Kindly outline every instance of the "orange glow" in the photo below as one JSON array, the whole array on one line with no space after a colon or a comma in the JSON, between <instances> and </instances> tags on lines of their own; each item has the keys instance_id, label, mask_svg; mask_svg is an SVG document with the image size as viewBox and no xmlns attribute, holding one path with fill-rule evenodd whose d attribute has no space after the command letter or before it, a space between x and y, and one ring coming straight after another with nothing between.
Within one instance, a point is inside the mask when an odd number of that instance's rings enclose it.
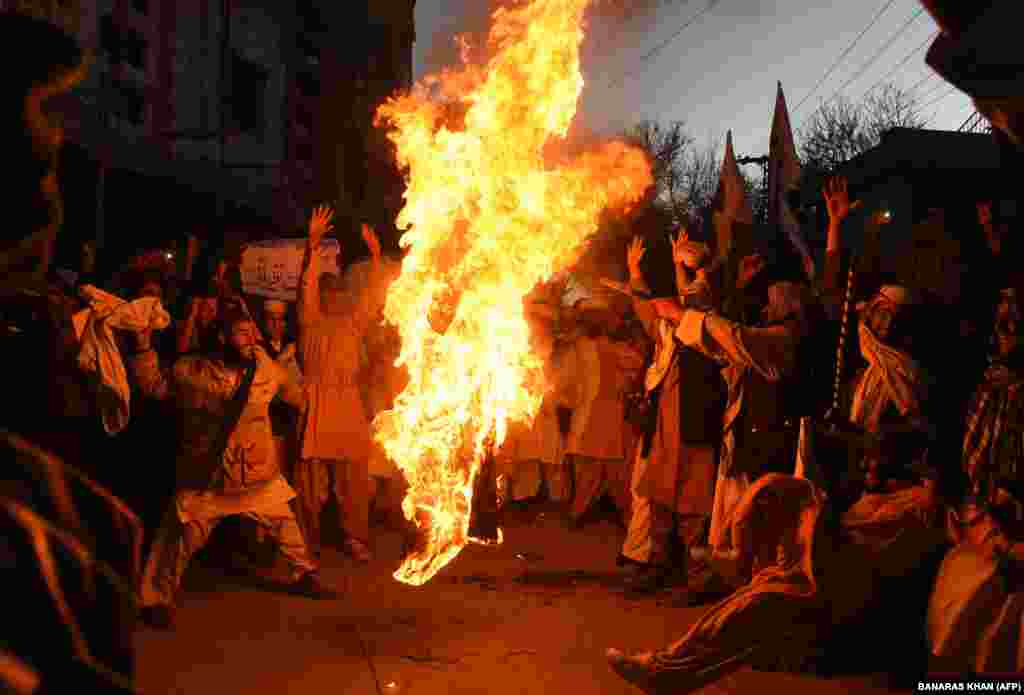
<instances>
[{"instance_id":1,"label":"orange glow","mask_svg":"<svg viewBox=\"0 0 1024 695\"><path fill-rule=\"evenodd\" d=\"M511 0L493 13L486 62L471 63L469 47L464 46L462 65L422 81L411 94L396 97L378 109L378 124L388 127L401 166L407 169L406 203L396 223L405 231L400 244L410 249L399 277L389 289L384 314L402 335L402 349L397 364L407 366L411 379L392 409L374 420L375 436L411 484L402 511L419 526L425 545L407 557L394 576L401 582L422 586L461 551L467 542L474 479L489 445L502 444L509 421L532 422L546 388L540 359L531 351L529 330L523 314L523 297L537 284L573 262L606 208L625 209L639 201L653 179L642 151L615 141L577 156L551 154L567 135L584 84L578 61L588 0Z\"/></svg>"}]
</instances>

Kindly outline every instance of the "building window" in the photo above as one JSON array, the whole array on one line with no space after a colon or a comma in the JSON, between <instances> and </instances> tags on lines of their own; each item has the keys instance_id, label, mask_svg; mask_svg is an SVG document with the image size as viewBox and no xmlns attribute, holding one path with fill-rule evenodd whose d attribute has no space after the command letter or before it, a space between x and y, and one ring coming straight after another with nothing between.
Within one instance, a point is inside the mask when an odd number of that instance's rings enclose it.
<instances>
[{"instance_id":1,"label":"building window","mask_svg":"<svg viewBox=\"0 0 1024 695\"><path fill-rule=\"evenodd\" d=\"M237 53L233 53L231 67L231 92L228 98L228 112L232 126L245 133L262 133L266 126L266 108L265 101L270 72L262 66L242 58Z\"/></svg>"},{"instance_id":2,"label":"building window","mask_svg":"<svg viewBox=\"0 0 1024 695\"><path fill-rule=\"evenodd\" d=\"M311 164L315 157L315 152L313 144L309 142L297 142L294 146L294 152L297 163L302 163Z\"/></svg>"},{"instance_id":3,"label":"building window","mask_svg":"<svg viewBox=\"0 0 1024 695\"><path fill-rule=\"evenodd\" d=\"M111 64L127 63L141 71L145 71L148 46L146 40L133 31L124 31L117 24L111 14L107 14L102 17L100 24L100 41L101 49L107 54Z\"/></svg>"},{"instance_id":4,"label":"building window","mask_svg":"<svg viewBox=\"0 0 1024 695\"><path fill-rule=\"evenodd\" d=\"M318 64L320 51L316 41L312 39L310 35L305 33L297 34L297 46L300 53L307 63L314 64Z\"/></svg>"},{"instance_id":5,"label":"building window","mask_svg":"<svg viewBox=\"0 0 1024 695\"><path fill-rule=\"evenodd\" d=\"M294 119L295 123L311 133L313 129L313 114L308 110L300 106L294 110Z\"/></svg>"},{"instance_id":6,"label":"building window","mask_svg":"<svg viewBox=\"0 0 1024 695\"><path fill-rule=\"evenodd\" d=\"M296 86L303 95L307 97L315 97L320 95L320 81L318 76L313 72L306 70L301 70L296 73L295 78Z\"/></svg>"},{"instance_id":7,"label":"building window","mask_svg":"<svg viewBox=\"0 0 1024 695\"><path fill-rule=\"evenodd\" d=\"M145 96L142 90L135 86L122 81L114 81L111 85L112 112L118 119L138 125L143 125L145 121Z\"/></svg>"}]
</instances>

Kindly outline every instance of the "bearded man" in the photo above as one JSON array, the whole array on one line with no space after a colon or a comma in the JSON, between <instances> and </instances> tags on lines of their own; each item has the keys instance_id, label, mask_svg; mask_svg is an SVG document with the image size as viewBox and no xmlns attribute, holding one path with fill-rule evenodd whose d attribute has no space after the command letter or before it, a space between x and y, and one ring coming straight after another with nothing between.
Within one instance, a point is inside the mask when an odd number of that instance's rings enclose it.
<instances>
[{"instance_id":1,"label":"bearded man","mask_svg":"<svg viewBox=\"0 0 1024 695\"><path fill-rule=\"evenodd\" d=\"M308 402L300 425L299 460L296 466L295 481L299 491L299 517L306 537L314 554L319 556L321 544L320 515L332 492L338 503L341 527L345 534L344 550L357 561L368 562L371 558L368 545L370 480L369 466L373 451L370 427L359 386L362 341L376 314L373 296L377 281L365 282L357 294L349 292L334 273L321 273L319 248L322 237L332 229L333 210L318 208L311 217L298 303L299 350ZM364 225L363 237L371 251L371 274L380 273L381 249L376 235Z\"/></svg>"},{"instance_id":2,"label":"bearded man","mask_svg":"<svg viewBox=\"0 0 1024 695\"><path fill-rule=\"evenodd\" d=\"M206 543L217 523L228 517L240 515L258 523L275 542L291 571L294 591L315 598L330 598L334 593L323 587L289 502L297 495L284 479L274 453L269 414L270 403L278 396L297 409L304 406L303 390L256 344L256 328L247 314L230 312L220 320L220 353L182 357L169 370L162 369L147 332L136 333L138 353L132 360L132 369L142 391L152 398L171 399L184 411L181 447L177 469L177 493L152 546L138 593L144 619L155 627L168 628L173 622L173 599L191 557Z\"/></svg>"}]
</instances>

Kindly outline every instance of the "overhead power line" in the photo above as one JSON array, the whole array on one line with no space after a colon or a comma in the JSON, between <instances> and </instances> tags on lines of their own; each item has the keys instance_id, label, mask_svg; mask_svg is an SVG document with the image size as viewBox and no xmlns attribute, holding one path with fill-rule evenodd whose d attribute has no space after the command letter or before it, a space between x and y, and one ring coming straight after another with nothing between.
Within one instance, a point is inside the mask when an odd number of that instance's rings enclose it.
<instances>
[{"instance_id":1,"label":"overhead power line","mask_svg":"<svg viewBox=\"0 0 1024 695\"><path fill-rule=\"evenodd\" d=\"M933 99L925 104L921 108L923 109L928 107L951 96L955 93L959 91L956 87L951 87L947 92Z\"/></svg>"},{"instance_id":2,"label":"overhead power line","mask_svg":"<svg viewBox=\"0 0 1024 695\"><path fill-rule=\"evenodd\" d=\"M926 99L930 96L934 94L944 88L950 86L944 80L940 80L938 83L933 86L927 91L920 95L920 100Z\"/></svg>"},{"instance_id":3,"label":"overhead power line","mask_svg":"<svg viewBox=\"0 0 1024 695\"><path fill-rule=\"evenodd\" d=\"M913 92L925 83L930 80L937 76L937 73L929 70L929 72L909 89L909 91Z\"/></svg>"},{"instance_id":4,"label":"overhead power line","mask_svg":"<svg viewBox=\"0 0 1024 695\"><path fill-rule=\"evenodd\" d=\"M956 87L952 87L947 91L934 98L918 107L914 115L919 115L928 108L958 93L959 91ZM925 122L925 126L929 125L935 118L941 109L937 109Z\"/></svg>"},{"instance_id":5,"label":"overhead power line","mask_svg":"<svg viewBox=\"0 0 1024 695\"><path fill-rule=\"evenodd\" d=\"M914 13L886 43L879 51L840 87L825 103L830 103L852 83L858 79L889 49L899 36L908 29L910 25L924 13L924 9L922 6Z\"/></svg>"},{"instance_id":6,"label":"overhead power line","mask_svg":"<svg viewBox=\"0 0 1024 695\"><path fill-rule=\"evenodd\" d=\"M847 47L808 93L797 105L794 110L794 113L799 110L808 99L814 94L852 50L863 37L877 22L880 18L893 4L896 0L889 0L885 4L874 16L867 25Z\"/></svg>"},{"instance_id":7,"label":"overhead power line","mask_svg":"<svg viewBox=\"0 0 1024 695\"><path fill-rule=\"evenodd\" d=\"M931 42L934 38L938 36L939 32L935 31L927 37L898 63L883 77L874 83L861 97L865 97L881 85L890 78L923 48Z\"/></svg>"},{"instance_id":8,"label":"overhead power line","mask_svg":"<svg viewBox=\"0 0 1024 695\"><path fill-rule=\"evenodd\" d=\"M611 86L616 86L622 83L626 79L634 76L642 72L643 66L678 38L687 29L698 21L712 9L718 2L710 2L703 9L688 20L681 26L669 37L660 43L642 56L639 60L641 67L630 72L626 73L611 83Z\"/></svg>"}]
</instances>

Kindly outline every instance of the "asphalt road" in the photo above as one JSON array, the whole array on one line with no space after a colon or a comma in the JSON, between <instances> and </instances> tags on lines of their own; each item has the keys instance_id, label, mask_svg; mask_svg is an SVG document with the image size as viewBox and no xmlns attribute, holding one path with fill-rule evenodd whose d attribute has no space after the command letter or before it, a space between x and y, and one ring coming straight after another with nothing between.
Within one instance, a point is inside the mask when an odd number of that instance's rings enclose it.
<instances>
[{"instance_id":1,"label":"asphalt road","mask_svg":"<svg viewBox=\"0 0 1024 695\"><path fill-rule=\"evenodd\" d=\"M200 564L188 571L174 632L140 631L137 638L139 661L138 687L146 694L232 695L265 694L441 695L554 693L626 695L639 692L618 678L605 664L604 651L609 645L628 650L653 649L681 636L702 610L674 605L671 594L640 600L630 599L616 589L614 561L623 532L611 523L600 520L580 530L569 530L553 511L530 511L507 516L502 547L470 546L427 585L415 588L398 583L390 576L401 560L398 534L375 528L375 561L355 568L337 552L325 551L323 578L348 592L338 601L311 601L237 579ZM870 678L821 679L745 669L705 689L704 693L777 693L819 695L888 692Z\"/></svg>"}]
</instances>

